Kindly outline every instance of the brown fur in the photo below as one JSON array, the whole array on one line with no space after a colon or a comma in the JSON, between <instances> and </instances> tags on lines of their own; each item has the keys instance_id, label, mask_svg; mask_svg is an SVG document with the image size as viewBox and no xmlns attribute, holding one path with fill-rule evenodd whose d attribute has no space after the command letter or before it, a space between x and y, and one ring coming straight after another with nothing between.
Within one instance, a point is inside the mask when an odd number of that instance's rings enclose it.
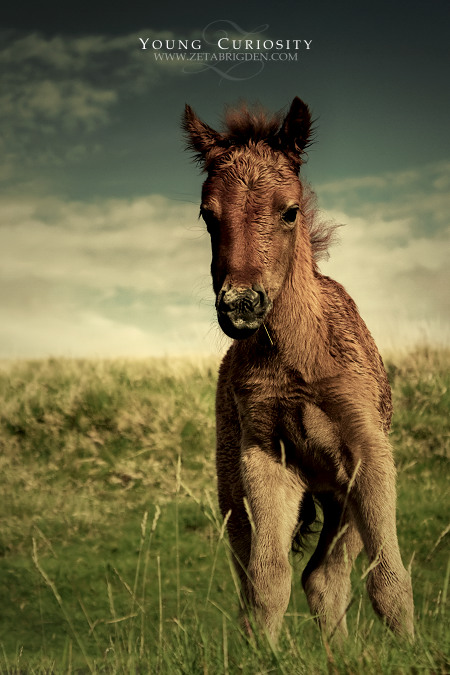
<instances>
[{"instance_id":1,"label":"brown fur","mask_svg":"<svg viewBox=\"0 0 450 675\"><path fill-rule=\"evenodd\" d=\"M290 597L291 569L288 557L299 520L307 523L312 494L321 504L324 522L318 544L301 578L311 610L328 633L346 633L346 611L350 595L350 569L363 545L371 565L366 584L375 610L396 633L413 635L413 608L410 578L403 566L397 542L395 472L388 436L392 413L391 394L384 366L375 344L352 299L340 284L320 273L316 260L325 252L333 231L318 218L314 195L297 177L311 136L311 119L308 107L297 97L284 120L243 109L227 113L227 129L219 133L201 122L187 105L184 122L189 144L209 172L203 187L201 212L211 233L213 286L217 297L218 318L227 333L236 338L220 367L217 395L217 468L219 501L223 516L229 514L228 533L241 583L245 625L249 615L275 641Z\"/></svg>"}]
</instances>

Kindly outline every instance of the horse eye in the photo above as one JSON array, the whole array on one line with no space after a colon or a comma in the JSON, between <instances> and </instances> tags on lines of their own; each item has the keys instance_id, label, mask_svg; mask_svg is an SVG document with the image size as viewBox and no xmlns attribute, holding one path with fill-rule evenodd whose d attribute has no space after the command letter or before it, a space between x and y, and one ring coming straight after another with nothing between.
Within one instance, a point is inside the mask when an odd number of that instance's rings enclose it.
<instances>
[{"instance_id":1,"label":"horse eye","mask_svg":"<svg viewBox=\"0 0 450 675\"><path fill-rule=\"evenodd\" d=\"M282 218L285 222L289 224L293 224L295 222L299 208L296 205L295 207L291 207L289 208L283 213Z\"/></svg>"},{"instance_id":2,"label":"horse eye","mask_svg":"<svg viewBox=\"0 0 450 675\"><path fill-rule=\"evenodd\" d=\"M200 214L204 221L206 225L209 232L217 227L218 223L218 220L214 213L211 210L201 207Z\"/></svg>"}]
</instances>

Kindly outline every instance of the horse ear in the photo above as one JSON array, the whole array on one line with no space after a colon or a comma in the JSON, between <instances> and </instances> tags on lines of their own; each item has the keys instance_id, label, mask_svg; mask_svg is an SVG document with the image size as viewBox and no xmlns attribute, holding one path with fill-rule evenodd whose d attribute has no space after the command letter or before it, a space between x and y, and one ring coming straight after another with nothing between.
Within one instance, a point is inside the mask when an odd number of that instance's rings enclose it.
<instances>
[{"instance_id":1,"label":"horse ear","mask_svg":"<svg viewBox=\"0 0 450 675\"><path fill-rule=\"evenodd\" d=\"M221 135L205 123L200 120L190 106L186 104L182 123L182 127L186 134L187 138L187 147L195 152L196 156L199 161L205 161L213 149L219 144L222 139Z\"/></svg>"},{"instance_id":2,"label":"horse ear","mask_svg":"<svg viewBox=\"0 0 450 675\"><path fill-rule=\"evenodd\" d=\"M302 155L311 139L312 125L311 113L308 107L299 97L295 97L292 103L289 111L278 133L279 149L285 153L295 164L299 168L302 163Z\"/></svg>"}]
</instances>

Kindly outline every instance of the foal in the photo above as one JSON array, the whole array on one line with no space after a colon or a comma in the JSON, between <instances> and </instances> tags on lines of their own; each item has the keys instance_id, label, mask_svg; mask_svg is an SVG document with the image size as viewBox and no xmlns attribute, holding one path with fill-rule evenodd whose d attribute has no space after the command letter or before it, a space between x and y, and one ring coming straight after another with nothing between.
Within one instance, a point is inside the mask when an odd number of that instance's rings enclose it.
<instances>
[{"instance_id":1,"label":"foal","mask_svg":"<svg viewBox=\"0 0 450 675\"><path fill-rule=\"evenodd\" d=\"M242 589L243 605L259 627L275 641L290 597L291 569L288 557L296 532L311 523L312 494L323 510L323 525L317 547L301 577L310 608L326 632L346 634L346 612L350 596L350 570L363 545L371 562L366 585L374 608L395 633L413 636L413 604L410 578L403 566L397 541L395 470L388 437L392 411L390 389L383 364L374 342L355 305L341 285L320 273L315 260L327 245L331 233L317 223L312 194L298 176L311 132L310 109L297 97L284 120L244 109L228 111L226 131L219 133L201 121L187 105L183 124L189 143L208 174L203 187L200 211L211 237L212 255L211 269L219 325L234 341L221 365L217 393L217 467L219 504L224 517L228 515L227 528Z\"/></svg>"}]
</instances>

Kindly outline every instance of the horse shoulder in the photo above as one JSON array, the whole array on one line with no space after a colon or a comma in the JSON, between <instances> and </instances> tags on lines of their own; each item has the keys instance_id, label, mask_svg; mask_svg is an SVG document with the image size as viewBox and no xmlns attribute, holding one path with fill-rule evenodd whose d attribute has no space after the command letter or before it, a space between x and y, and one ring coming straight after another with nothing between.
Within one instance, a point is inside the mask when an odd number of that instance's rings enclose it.
<instances>
[{"instance_id":1,"label":"horse shoulder","mask_svg":"<svg viewBox=\"0 0 450 675\"><path fill-rule=\"evenodd\" d=\"M373 398L381 418L384 432L389 430L392 414L392 406L391 391L386 371L380 354L374 340L353 299L342 285L333 279L324 275L318 274L317 278L320 285L324 315L327 326L328 351L333 358L341 367L342 372L354 381L359 380L364 382L365 395Z\"/></svg>"}]
</instances>

